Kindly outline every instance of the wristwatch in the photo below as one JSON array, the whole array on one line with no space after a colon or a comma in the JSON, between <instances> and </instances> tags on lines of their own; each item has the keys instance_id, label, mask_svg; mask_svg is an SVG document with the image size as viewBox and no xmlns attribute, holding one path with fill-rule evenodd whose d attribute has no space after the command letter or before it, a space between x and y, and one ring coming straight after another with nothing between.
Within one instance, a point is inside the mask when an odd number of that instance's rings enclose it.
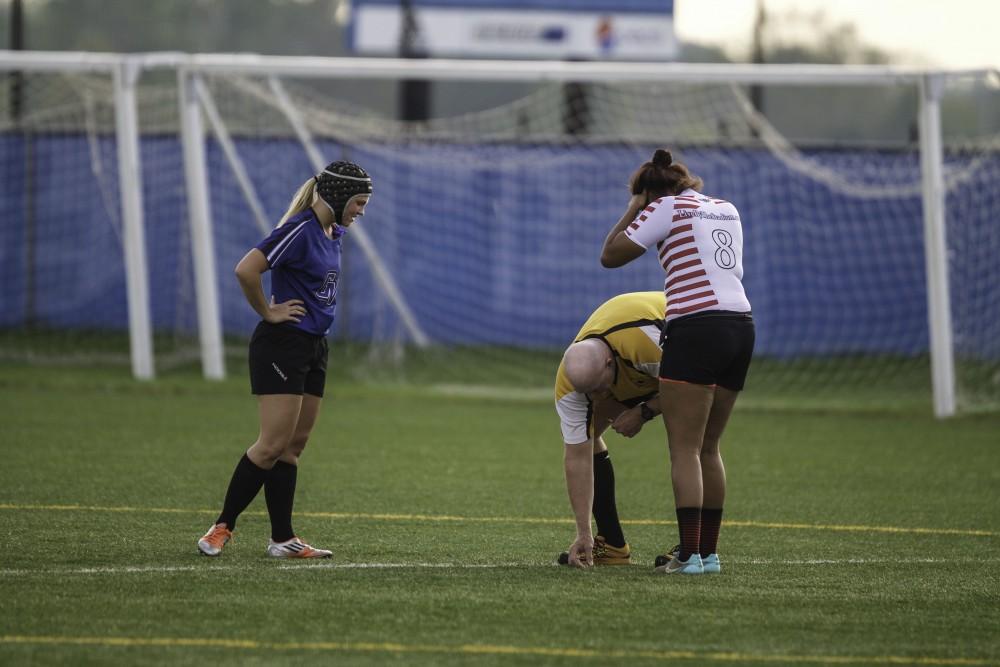
<instances>
[{"instance_id":1,"label":"wristwatch","mask_svg":"<svg viewBox=\"0 0 1000 667\"><path fill-rule=\"evenodd\" d=\"M643 420L648 422L654 418L655 414L645 402L640 404L640 413Z\"/></svg>"}]
</instances>

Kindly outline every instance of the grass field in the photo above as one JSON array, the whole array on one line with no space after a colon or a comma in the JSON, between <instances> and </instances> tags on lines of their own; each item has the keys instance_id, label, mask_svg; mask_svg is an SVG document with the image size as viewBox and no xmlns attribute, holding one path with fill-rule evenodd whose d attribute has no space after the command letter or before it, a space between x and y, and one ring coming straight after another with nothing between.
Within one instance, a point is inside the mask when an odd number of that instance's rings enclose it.
<instances>
[{"instance_id":1,"label":"grass field","mask_svg":"<svg viewBox=\"0 0 1000 667\"><path fill-rule=\"evenodd\" d=\"M513 395L507 400L411 387L369 387L335 375L300 473L295 527L307 541L335 550L333 563L289 563L265 558L268 522L260 497L241 520L235 539L218 560L197 556L195 542L215 516L235 461L256 436L256 408L243 376L212 384L182 372L148 384L132 382L123 370L36 368L0 365L0 536L0 664L205 664L510 665L515 664L1000 665L1000 414L983 414L936 422L927 405L890 410L763 407L751 400L735 414L724 447L731 486L721 544L724 574L713 577L667 578L651 574L653 556L677 542L662 426L652 424L635 440L609 438L618 484L619 506L637 565L577 572L551 564L574 537L561 468L562 444L551 402Z\"/></svg>"}]
</instances>

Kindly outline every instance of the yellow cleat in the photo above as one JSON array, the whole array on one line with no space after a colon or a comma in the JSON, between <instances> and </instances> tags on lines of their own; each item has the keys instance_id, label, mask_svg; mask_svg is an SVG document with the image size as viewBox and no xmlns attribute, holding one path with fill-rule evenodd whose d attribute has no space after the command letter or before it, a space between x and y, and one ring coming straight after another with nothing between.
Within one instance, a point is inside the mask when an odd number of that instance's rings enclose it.
<instances>
[{"instance_id":1,"label":"yellow cleat","mask_svg":"<svg viewBox=\"0 0 1000 667\"><path fill-rule=\"evenodd\" d=\"M626 543L623 547L615 547L608 544L602 536L598 535L594 539L593 560L595 565L606 565L610 566L625 565L631 564L630 546ZM557 561L560 565L569 565L569 556L568 552L561 552Z\"/></svg>"}]
</instances>

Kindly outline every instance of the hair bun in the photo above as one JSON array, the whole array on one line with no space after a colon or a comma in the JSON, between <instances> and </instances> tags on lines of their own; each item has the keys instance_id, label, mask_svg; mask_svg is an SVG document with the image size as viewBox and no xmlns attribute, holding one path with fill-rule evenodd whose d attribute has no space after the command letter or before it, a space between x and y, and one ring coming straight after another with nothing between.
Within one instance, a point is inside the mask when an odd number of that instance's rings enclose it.
<instances>
[{"instance_id":1,"label":"hair bun","mask_svg":"<svg viewBox=\"0 0 1000 667\"><path fill-rule=\"evenodd\" d=\"M657 149L654 153L652 160L652 162L655 166L662 167L670 166L673 162L671 153L664 149Z\"/></svg>"}]
</instances>

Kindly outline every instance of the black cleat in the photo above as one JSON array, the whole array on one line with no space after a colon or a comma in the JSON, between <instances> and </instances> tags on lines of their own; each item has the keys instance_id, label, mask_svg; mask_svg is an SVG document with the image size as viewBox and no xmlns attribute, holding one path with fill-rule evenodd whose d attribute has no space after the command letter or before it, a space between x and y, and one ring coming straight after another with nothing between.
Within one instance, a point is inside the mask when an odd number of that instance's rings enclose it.
<instances>
[{"instance_id":1,"label":"black cleat","mask_svg":"<svg viewBox=\"0 0 1000 667\"><path fill-rule=\"evenodd\" d=\"M668 553L661 555L657 555L654 561L654 568L664 567L672 558L680 554L680 545L678 544L671 549Z\"/></svg>"}]
</instances>

